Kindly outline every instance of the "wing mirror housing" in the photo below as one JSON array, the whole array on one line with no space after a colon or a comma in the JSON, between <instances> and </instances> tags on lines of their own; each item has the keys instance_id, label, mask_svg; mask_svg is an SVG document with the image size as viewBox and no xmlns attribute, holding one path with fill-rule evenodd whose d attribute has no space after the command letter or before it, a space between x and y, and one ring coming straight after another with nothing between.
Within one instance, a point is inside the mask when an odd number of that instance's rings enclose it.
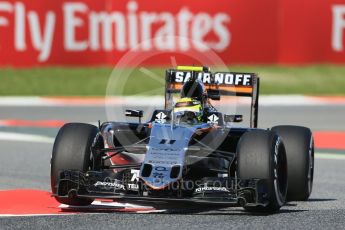
<instances>
[{"instance_id":1,"label":"wing mirror housing","mask_svg":"<svg viewBox=\"0 0 345 230\"><path fill-rule=\"evenodd\" d=\"M243 120L243 115L224 115L224 121L227 122L242 122Z\"/></svg>"},{"instance_id":2,"label":"wing mirror housing","mask_svg":"<svg viewBox=\"0 0 345 230\"><path fill-rule=\"evenodd\" d=\"M209 89L208 91L207 89L208 98L212 99L213 100L220 100L220 92L219 90Z\"/></svg>"},{"instance_id":3,"label":"wing mirror housing","mask_svg":"<svg viewBox=\"0 0 345 230\"><path fill-rule=\"evenodd\" d=\"M141 119L143 116L143 110L126 110L125 112L125 116L130 117L138 117L139 119L139 123L141 123Z\"/></svg>"}]
</instances>

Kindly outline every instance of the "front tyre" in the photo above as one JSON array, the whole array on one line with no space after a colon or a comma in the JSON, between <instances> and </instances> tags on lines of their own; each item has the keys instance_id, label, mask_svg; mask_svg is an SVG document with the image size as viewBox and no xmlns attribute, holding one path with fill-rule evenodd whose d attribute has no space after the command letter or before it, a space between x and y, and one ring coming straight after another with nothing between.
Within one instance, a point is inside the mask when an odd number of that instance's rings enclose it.
<instances>
[{"instance_id":1,"label":"front tyre","mask_svg":"<svg viewBox=\"0 0 345 230\"><path fill-rule=\"evenodd\" d=\"M59 173L64 170L77 170L83 172L90 170L92 166L91 151L91 147L94 140L98 132L98 127L89 124L77 123L68 123L63 126L59 131L56 138L54 143L51 161L51 189L53 194L56 194L57 192ZM59 197L55 197L57 201L64 204L73 205L88 205L92 203L93 199L82 199L75 197L63 198Z\"/></svg>"},{"instance_id":2,"label":"front tyre","mask_svg":"<svg viewBox=\"0 0 345 230\"><path fill-rule=\"evenodd\" d=\"M240 140L237 147L237 176L241 179L251 179L255 178L260 179L264 179L267 181L268 205L264 207L259 205L252 207L247 206L243 207L248 211L253 212L277 212L284 204L286 200L287 188L287 163L284 145L280 137L274 132L263 130L254 130L244 133Z\"/></svg>"},{"instance_id":3,"label":"front tyre","mask_svg":"<svg viewBox=\"0 0 345 230\"><path fill-rule=\"evenodd\" d=\"M314 145L312 133L310 129L305 127L295 126L276 126L271 129L282 137L286 150L287 159L288 165L288 182L289 186L287 196L287 201L307 201L312 191L313 182L314 166Z\"/></svg>"}]
</instances>

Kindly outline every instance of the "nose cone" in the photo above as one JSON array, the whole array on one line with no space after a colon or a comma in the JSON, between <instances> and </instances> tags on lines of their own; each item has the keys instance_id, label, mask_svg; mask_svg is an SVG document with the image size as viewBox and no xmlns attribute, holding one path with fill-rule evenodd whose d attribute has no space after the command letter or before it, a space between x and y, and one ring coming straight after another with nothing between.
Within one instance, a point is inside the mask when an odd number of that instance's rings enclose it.
<instances>
[{"instance_id":1,"label":"nose cone","mask_svg":"<svg viewBox=\"0 0 345 230\"><path fill-rule=\"evenodd\" d=\"M177 127L171 128L171 126L167 124L154 124L152 128L148 149L140 171L140 177L145 183L145 184L154 189L161 189L165 188L182 177L182 169L184 165L185 157L185 153L189 143L190 138L194 132L194 129L182 127Z\"/></svg>"},{"instance_id":2,"label":"nose cone","mask_svg":"<svg viewBox=\"0 0 345 230\"><path fill-rule=\"evenodd\" d=\"M167 187L174 182L181 178L182 174L182 169L181 171L182 166L177 164L173 165L161 164L160 165L156 164L144 164L142 167L142 172L141 177L142 179L145 183L147 185L153 189L163 189Z\"/></svg>"}]
</instances>

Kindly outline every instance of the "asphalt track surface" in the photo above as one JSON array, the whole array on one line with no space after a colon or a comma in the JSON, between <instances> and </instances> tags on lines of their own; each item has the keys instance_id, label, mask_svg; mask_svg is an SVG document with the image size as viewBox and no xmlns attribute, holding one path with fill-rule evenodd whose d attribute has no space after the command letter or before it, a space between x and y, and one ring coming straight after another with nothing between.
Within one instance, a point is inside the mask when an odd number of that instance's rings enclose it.
<instances>
[{"instance_id":1,"label":"asphalt track surface","mask_svg":"<svg viewBox=\"0 0 345 230\"><path fill-rule=\"evenodd\" d=\"M327 159L316 157L315 166L314 186L312 196L308 202L291 202L284 206L279 213L270 215L247 214L242 208L231 208L209 209L192 208L188 211L175 210L173 214L133 214L113 212L109 213L87 213L75 215L16 217L0 217L0 229L36 229L47 228L60 229L65 228L70 229L99 229L103 228L130 229L168 229L172 228L205 229L215 228L224 229L232 228L259 229L269 228L276 229L343 229L345 225L345 184L344 180L345 170L345 158ZM49 162L53 143L45 143L22 141L2 141L0 143L0 190L27 188L49 190ZM309 126L313 130L336 130L345 131L345 124L344 120L345 106L294 106L272 107L261 107L260 114L260 127L270 127L277 124L293 124ZM105 109L101 107L34 107L1 107L0 119L26 119L30 120L55 119L69 121L91 122L99 119L106 120ZM1 127L0 132L13 132L43 135L53 138L59 129L53 128L33 128Z\"/></svg>"}]
</instances>

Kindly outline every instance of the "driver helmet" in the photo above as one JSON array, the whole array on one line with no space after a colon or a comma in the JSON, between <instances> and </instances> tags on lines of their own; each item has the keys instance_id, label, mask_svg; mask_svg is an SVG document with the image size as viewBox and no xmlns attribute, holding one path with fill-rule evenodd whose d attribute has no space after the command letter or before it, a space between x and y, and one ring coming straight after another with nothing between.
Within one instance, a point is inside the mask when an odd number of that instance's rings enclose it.
<instances>
[{"instance_id":1,"label":"driver helmet","mask_svg":"<svg viewBox=\"0 0 345 230\"><path fill-rule=\"evenodd\" d=\"M195 118L197 122L200 122L202 118L202 107L201 102L193 98L188 97L184 97L184 98L179 99L175 104L173 111L175 115L180 115L183 119L181 120L189 121L189 122L194 120Z\"/></svg>"},{"instance_id":2,"label":"driver helmet","mask_svg":"<svg viewBox=\"0 0 345 230\"><path fill-rule=\"evenodd\" d=\"M192 80L185 82L182 88L181 93L181 98L192 98L197 100L202 101L206 94L207 94L206 91L204 84L199 80L197 79L193 81Z\"/></svg>"}]
</instances>

